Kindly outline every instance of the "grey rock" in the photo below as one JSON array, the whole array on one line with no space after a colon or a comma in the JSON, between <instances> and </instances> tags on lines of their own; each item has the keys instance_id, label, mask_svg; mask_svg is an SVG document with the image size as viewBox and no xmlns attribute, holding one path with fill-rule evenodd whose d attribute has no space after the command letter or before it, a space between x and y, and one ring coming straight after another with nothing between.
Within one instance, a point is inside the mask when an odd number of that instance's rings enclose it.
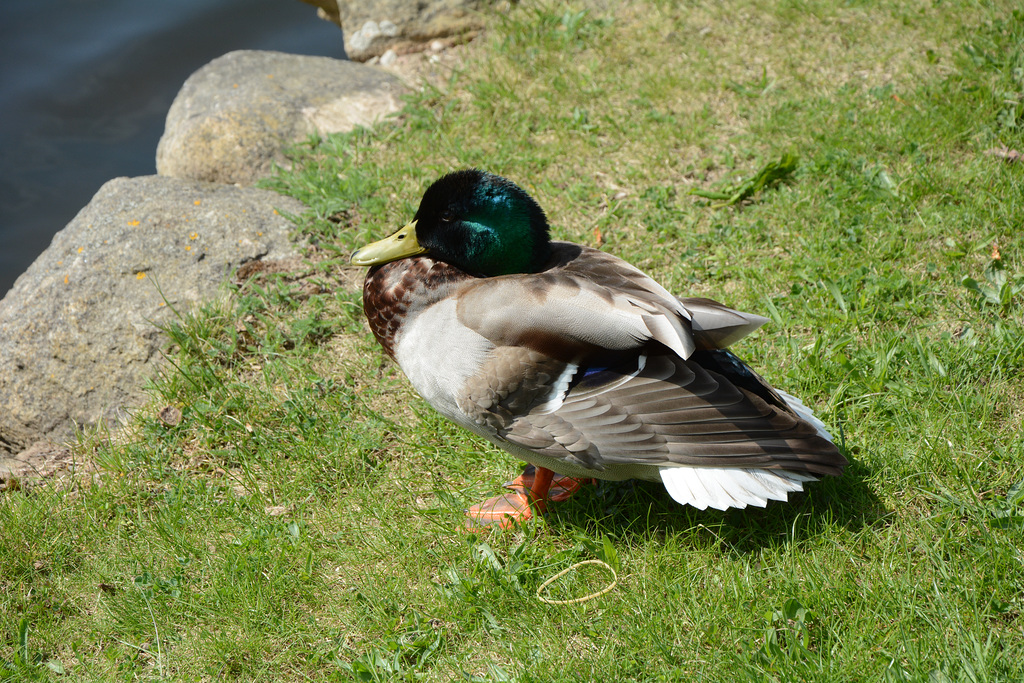
<instances>
[{"instance_id":1,"label":"grey rock","mask_svg":"<svg viewBox=\"0 0 1024 683\"><path fill-rule=\"evenodd\" d=\"M110 180L18 280L0 303L0 453L18 453L44 439L58 443L72 434L74 424L117 423L126 407L141 399L144 380L155 370L165 338L156 326L173 321L172 305L179 312L227 293L224 283L230 271L252 260L293 258L297 249L288 238L293 225L276 210L295 214L304 210L302 203L269 191L151 176Z\"/></svg>"},{"instance_id":2,"label":"grey rock","mask_svg":"<svg viewBox=\"0 0 1024 683\"><path fill-rule=\"evenodd\" d=\"M347 53L352 60L363 61L382 56L390 49L399 54L425 50L433 40L443 39L453 42L464 42L479 33L484 26L482 13L497 5L506 4L495 0L420 0L416 3L405 0L376 0L369 2L358 0L335 0L338 12L330 14L343 29Z\"/></svg>"},{"instance_id":3,"label":"grey rock","mask_svg":"<svg viewBox=\"0 0 1024 683\"><path fill-rule=\"evenodd\" d=\"M282 149L311 135L350 131L357 126L369 126L401 107L400 96L406 90L397 77L379 69L347 61L263 51L235 51L213 60L189 77L171 105L164 132L157 149L156 166L159 174L178 178L248 185L271 174L274 163L286 165Z\"/></svg>"},{"instance_id":4,"label":"grey rock","mask_svg":"<svg viewBox=\"0 0 1024 683\"><path fill-rule=\"evenodd\" d=\"M370 20L364 23L360 29L351 34L352 48L359 54L363 54L370 49L374 42L380 38L386 39L395 37L399 35L398 28L393 22L386 20L379 22Z\"/></svg>"}]
</instances>

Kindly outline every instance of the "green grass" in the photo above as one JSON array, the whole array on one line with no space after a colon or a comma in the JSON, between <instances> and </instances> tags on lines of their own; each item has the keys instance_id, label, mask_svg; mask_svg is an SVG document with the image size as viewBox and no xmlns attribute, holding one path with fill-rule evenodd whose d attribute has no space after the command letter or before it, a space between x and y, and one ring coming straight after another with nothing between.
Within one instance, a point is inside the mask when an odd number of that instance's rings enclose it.
<instances>
[{"instance_id":1,"label":"green grass","mask_svg":"<svg viewBox=\"0 0 1024 683\"><path fill-rule=\"evenodd\" d=\"M68 481L44 481L0 494L0 680L221 680L1024 681L1024 188L1024 167L984 153L995 146L1024 150L1024 17L1011 2L779 2L593 4L525 3L495 17L459 72L413 96L393 123L297 147L294 168L268 184L308 203L297 227L315 245L304 273L258 277L236 288L228 305L206 307L173 327L168 366L126 435L85 434L76 453L89 472ZM561 505L527 529L482 537L462 533L462 508L493 493L517 468L515 460L433 415L377 347L362 324L358 270L347 267L347 253L409 220L426 185L444 171L480 166L524 184L547 209L556 237L596 245L632 261L681 294L708 296L774 320L735 349L773 382L807 400L838 433L853 462L844 477L821 482L788 505L724 513L680 508L654 485L603 485ZM584 605L548 606L533 595L543 581L576 561L606 559L621 576L615 590ZM792 175L731 207L690 194L695 190L728 192L789 153L800 159ZM565 577L554 598L600 589L603 573ZM181 409L181 422L167 427L157 415L165 405Z\"/></svg>"}]
</instances>

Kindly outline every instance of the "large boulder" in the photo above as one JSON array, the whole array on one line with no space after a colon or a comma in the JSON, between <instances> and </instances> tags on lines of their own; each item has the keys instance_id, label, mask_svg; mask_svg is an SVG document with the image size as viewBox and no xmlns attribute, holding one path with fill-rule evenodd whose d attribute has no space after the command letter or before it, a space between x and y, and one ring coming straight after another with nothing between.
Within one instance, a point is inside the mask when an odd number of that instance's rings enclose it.
<instances>
[{"instance_id":1,"label":"large boulder","mask_svg":"<svg viewBox=\"0 0 1024 683\"><path fill-rule=\"evenodd\" d=\"M397 77L375 67L330 58L292 55L265 51L235 51L213 60L189 77L171 105L164 132L157 149L156 164L159 175L205 181L248 185L271 174L273 163L285 164L282 149L313 134L326 135L371 125L399 109L405 89Z\"/></svg>"},{"instance_id":2,"label":"large boulder","mask_svg":"<svg viewBox=\"0 0 1024 683\"><path fill-rule=\"evenodd\" d=\"M59 443L73 433L73 424L88 425L104 420L117 422L124 410L142 397L141 388L160 358L159 350L166 340L157 326L173 321L172 305L178 312L228 293L224 285L230 272L248 261L294 258L298 250L288 238L293 226L280 212L297 213L304 210L302 203L269 191L150 176L110 180L17 281L0 303L0 482L4 477L5 456L30 449L28 455L55 452L46 442Z\"/></svg>"}]
</instances>

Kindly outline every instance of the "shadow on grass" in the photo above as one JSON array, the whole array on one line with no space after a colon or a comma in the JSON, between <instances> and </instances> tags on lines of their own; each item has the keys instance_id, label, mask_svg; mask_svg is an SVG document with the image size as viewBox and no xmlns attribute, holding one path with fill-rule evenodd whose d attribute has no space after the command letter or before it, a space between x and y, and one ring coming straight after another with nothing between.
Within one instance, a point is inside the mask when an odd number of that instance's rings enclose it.
<instances>
[{"instance_id":1,"label":"shadow on grass","mask_svg":"<svg viewBox=\"0 0 1024 683\"><path fill-rule=\"evenodd\" d=\"M770 501L766 508L751 507L724 511L709 509L703 511L675 503L659 483L637 481L615 482L599 482L596 487L587 487L569 501L550 506L547 519L553 529L575 529L589 534L604 533L626 540L638 540L661 536L690 537L690 543L696 547L715 545L739 554L745 554L770 546L817 538L838 526L852 533L880 522L890 514L869 485L871 471L859 462L852 462L841 477L830 477L809 485L804 493L791 495L789 502Z\"/></svg>"}]
</instances>

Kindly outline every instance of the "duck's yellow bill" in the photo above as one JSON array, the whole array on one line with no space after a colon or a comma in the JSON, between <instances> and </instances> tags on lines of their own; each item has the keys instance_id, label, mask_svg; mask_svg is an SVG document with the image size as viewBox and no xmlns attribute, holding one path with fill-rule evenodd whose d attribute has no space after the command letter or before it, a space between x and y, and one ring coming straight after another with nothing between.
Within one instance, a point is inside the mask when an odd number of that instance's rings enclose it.
<instances>
[{"instance_id":1,"label":"duck's yellow bill","mask_svg":"<svg viewBox=\"0 0 1024 683\"><path fill-rule=\"evenodd\" d=\"M350 261L353 265L362 266L371 266L390 262L399 259L424 253L426 249L420 246L416 238L416 221L412 221L387 238L366 245L355 251L352 255Z\"/></svg>"}]
</instances>

